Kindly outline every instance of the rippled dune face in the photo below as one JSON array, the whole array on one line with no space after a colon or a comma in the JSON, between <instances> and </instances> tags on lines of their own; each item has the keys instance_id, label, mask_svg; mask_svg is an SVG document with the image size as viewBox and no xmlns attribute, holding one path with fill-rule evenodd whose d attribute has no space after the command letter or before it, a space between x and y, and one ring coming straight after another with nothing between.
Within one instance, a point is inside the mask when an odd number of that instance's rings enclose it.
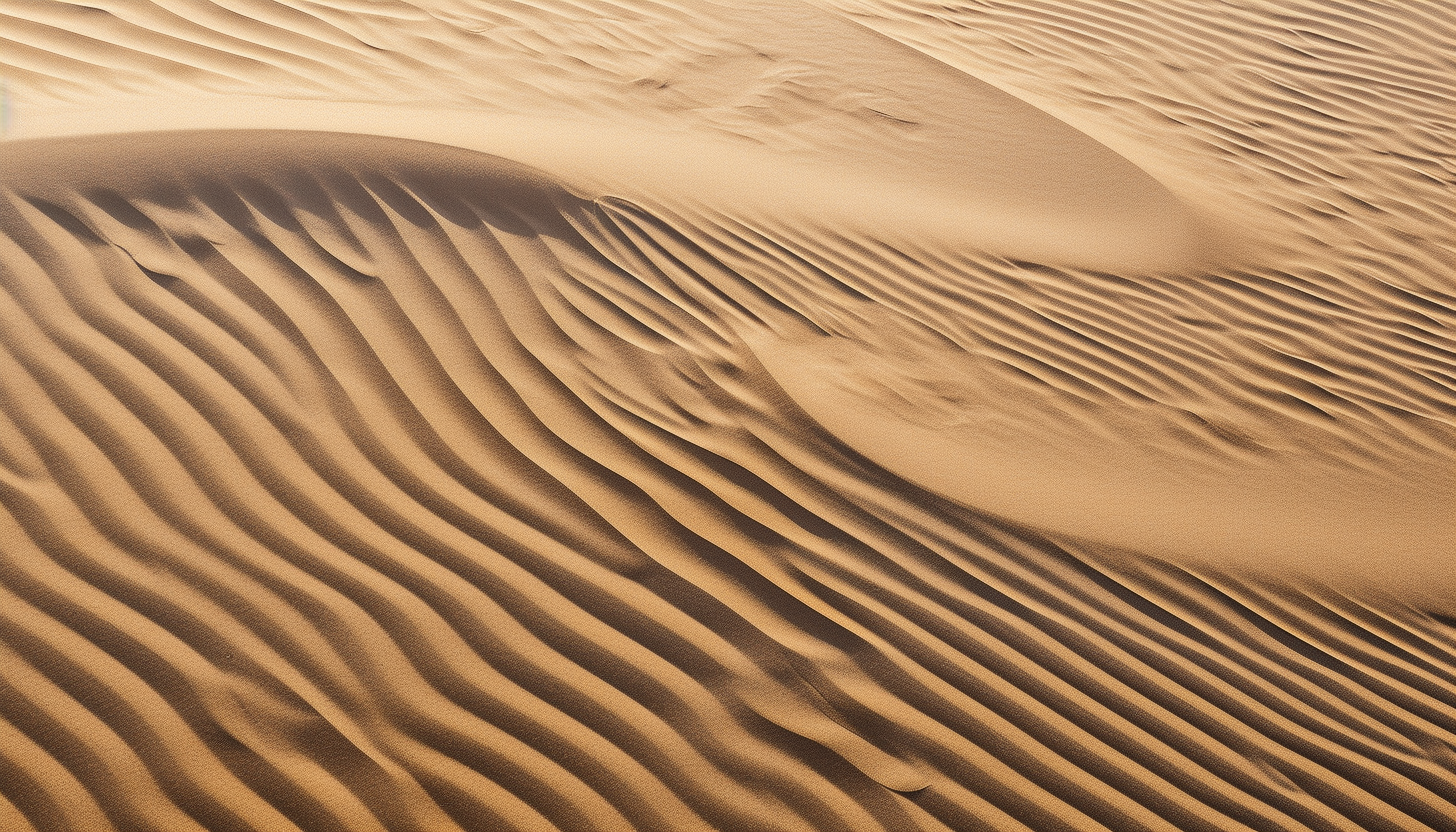
<instances>
[{"instance_id":1,"label":"rippled dune face","mask_svg":"<svg viewBox=\"0 0 1456 832\"><path fill-rule=\"evenodd\" d=\"M0 155L0 830L951 830L1446 829L1456 814L1456 489L1453 350L1450 58L1456 27L1441 6L1041 3L496 4L487 2L0 2L0 61L10 113Z\"/></svg>"}]
</instances>

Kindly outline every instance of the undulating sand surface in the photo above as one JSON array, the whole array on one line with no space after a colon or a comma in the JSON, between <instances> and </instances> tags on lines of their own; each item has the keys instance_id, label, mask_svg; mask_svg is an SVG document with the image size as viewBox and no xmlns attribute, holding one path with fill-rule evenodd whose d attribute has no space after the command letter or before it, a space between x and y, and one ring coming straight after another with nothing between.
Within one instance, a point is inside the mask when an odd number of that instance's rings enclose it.
<instances>
[{"instance_id":1,"label":"undulating sand surface","mask_svg":"<svg viewBox=\"0 0 1456 832\"><path fill-rule=\"evenodd\" d=\"M0 0L0 832L199 830L841 831L1456 830L1456 8L1445 2L750 0Z\"/></svg>"}]
</instances>

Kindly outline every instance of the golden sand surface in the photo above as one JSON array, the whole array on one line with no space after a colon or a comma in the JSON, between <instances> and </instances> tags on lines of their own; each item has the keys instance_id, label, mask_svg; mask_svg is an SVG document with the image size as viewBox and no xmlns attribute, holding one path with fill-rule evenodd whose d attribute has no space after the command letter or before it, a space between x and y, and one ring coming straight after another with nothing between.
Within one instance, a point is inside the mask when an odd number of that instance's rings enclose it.
<instances>
[{"instance_id":1,"label":"golden sand surface","mask_svg":"<svg viewBox=\"0 0 1456 832\"><path fill-rule=\"evenodd\" d=\"M0 831L392 830L727 832L1456 830L1456 8L1437 0L1064 0L0 0Z\"/></svg>"}]
</instances>

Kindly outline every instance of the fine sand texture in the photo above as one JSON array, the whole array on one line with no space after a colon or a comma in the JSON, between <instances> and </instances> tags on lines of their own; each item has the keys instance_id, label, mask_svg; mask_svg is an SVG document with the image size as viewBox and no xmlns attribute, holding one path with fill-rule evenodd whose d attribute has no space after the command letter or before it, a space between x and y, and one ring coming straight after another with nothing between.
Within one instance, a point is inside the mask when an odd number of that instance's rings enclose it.
<instances>
[{"instance_id":1,"label":"fine sand texture","mask_svg":"<svg viewBox=\"0 0 1456 832\"><path fill-rule=\"evenodd\" d=\"M0 831L387 830L507 832L1456 831L1456 10L1443 2L749 0L0 0Z\"/></svg>"}]
</instances>

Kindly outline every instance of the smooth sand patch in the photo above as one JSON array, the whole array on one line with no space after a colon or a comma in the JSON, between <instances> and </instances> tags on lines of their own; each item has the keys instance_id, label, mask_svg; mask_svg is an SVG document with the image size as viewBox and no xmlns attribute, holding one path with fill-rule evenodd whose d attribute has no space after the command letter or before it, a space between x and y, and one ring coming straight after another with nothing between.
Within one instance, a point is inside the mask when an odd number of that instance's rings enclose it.
<instances>
[{"instance_id":1,"label":"smooth sand patch","mask_svg":"<svg viewBox=\"0 0 1456 832\"><path fill-rule=\"evenodd\" d=\"M1042 531L1090 541L1192 567L1224 569L1272 580L1314 581L1351 593L1384 592L1419 606L1456 612L1456 521L1456 469L1439 458L1391 461L1389 475L1380 476L1327 460L1273 457L1237 465L1173 458L1135 440L1131 429L1121 441L1093 435L1043 434L1008 439L972 425L932 427L897 414L874 389L860 388L841 372L844 363L872 354L838 338L794 343L759 336L748 340L764 367L813 420L858 453L911 482L964 505ZM981 405L1002 414L1035 402L988 402Z\"/></svg>"}]
</instances>

